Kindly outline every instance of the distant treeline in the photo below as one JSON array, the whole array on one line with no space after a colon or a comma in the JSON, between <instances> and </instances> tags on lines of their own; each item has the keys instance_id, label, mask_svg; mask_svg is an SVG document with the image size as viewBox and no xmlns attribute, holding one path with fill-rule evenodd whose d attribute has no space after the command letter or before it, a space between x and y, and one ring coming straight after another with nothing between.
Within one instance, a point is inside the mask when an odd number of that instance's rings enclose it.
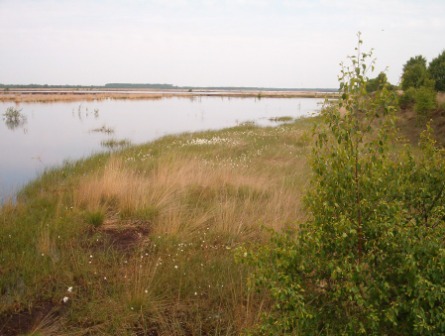
<instances>
[{"instance_id":1,"label":"distant treeline","mask_svg":"<svg viewBox=\"0 0 445 336\"><path fill-rule=\"evenodd\" d=\"M335 88L278 88L256 87L228 87L224 86L218 87L205 87L183 86L177 86L170 84L153 84L145 83L147 84L127 83L108 83L102 86L100 85L93 85L89 86L83 85L59 85L37 84L0 84L0 88L5 89L153 89L174 90L172 89L181 90L221 90L228 91L233 90L256 91L301 91L332 92L336 92L339 90Z\"/></svg>"},{"instance_id":2,"label":"distant treeline","mask_svg":"<svg viewBox=\"0 0 445 336\"><path fill-rule=\"evenodd\" d=\"M237 90L260 91L310 91L337 92L339 89L329 88L278 88L256 87L236 87L226 86L206 87L184 86L177 86L170 84L145 84L123 83L107 83L104 88L120 88L143 89L167 89L190 90L230 90Z\"/></svg>"},{"instance_id":3,"label":"distant treeline","mask_svg":"<svg viewBox=\"0 0 445 336\"><path fill-rule=\"evenodd\" d=\"M151 84L147 83L143 84L131 83L108 83L103 87L108 88L124 88L139 89L143 89L147 88L152 89L178 89L180 88L171 84Z\"/></svg>"},{"instance_id":4,"label":"distant treeline","mask_svg":"<svg viewBox=\"0 0 445 336\"><path fill-rule=\"evenodd\" d=\"M59 85L37 84L1 84L0 82L0 88L7 89L60 89L58 88L67 89L91 89L104 88L104 86L97 86L93 85L89 86L83 85Z\"/></svg>"}]
</instances>

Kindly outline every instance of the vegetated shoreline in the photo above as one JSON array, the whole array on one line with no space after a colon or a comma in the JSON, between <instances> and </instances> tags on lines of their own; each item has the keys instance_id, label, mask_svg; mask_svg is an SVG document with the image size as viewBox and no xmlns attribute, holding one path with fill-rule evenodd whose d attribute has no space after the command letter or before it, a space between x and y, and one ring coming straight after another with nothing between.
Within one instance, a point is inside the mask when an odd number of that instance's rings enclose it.
<instances>
[{"instance_id":1,"label":"vegetated shoreline","mask_svg":"<svg viewBox=\"0 0 445 336\"><path fill-rule=\"evenodd\" d=\"M0 330L3 335L34 334L112 334L195 335L199 334L238 335L246 328L251 328L270 307L269 296L246 288L250 266L234 262L236 247L268 243L269 229L280 230L294 228L307 217L301 202L311 173L306 157L311 151L310 129L319 122L317 117L299 119L276 127L258 127L248 123L227 129L168 136L147 144L132 146L121 151L99 154L47 171L20 192L17 202L0 206L0 243L3 247L0 283L4 295L0 307ZM416 120L400 116L414 126Z\"/></svg>"},{"instance_id":2,"label":"vegetated shoreline","mask_svg":"<svg viewBox=\"0 0 445 336\"><path fill-rule=\"evenodd\" d=\"M337 93L332 91L302 90L249 90L199 89L191 89L187 90L179 89L122 89L114 88L110 89L106 88L94 89L80 89L52 88L48 89L40 88L13 88L0 91L0 101L5 102L13 102L17 103L26 102L44 102L89 101L110 99L123 100L129 99L136 100L159 99L176 97L181 98L212 97L245 98L332 98L338 97Z\"/></svg>"},{"instance_id":3,"label":"vegetated shoreline","mask_svg":"<svg viewBox=\"0 0 445 336\"><path fill-rule=\"evenodd\" d=\"M99 154L47 171L20 192L15 203L8 203L0 207L2 258L0 285L2 289L2 303L0 307L0 331L1 335L85 333L98 334L196 335L200 334L239 335L243 329L253 326L268 306L268 299L247 289L248 266L234 262L234 252L238 246L267 241L268 234L261 226L279 230L293 225L298 219L303 220L302 197L310 169L306 163L310 141L307 134L317 118L304 118L275 127L258 127L249 123L227 129L168 136L147 144L134 146L121 151Z\"/></svg>"}]
</instances>

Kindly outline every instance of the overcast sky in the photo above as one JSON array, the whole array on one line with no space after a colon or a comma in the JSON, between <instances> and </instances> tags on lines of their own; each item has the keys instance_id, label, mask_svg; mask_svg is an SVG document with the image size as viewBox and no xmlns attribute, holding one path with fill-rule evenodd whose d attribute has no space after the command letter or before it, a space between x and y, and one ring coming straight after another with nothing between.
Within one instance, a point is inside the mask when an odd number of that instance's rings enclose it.
<instances>
[{"instance_id":1,"label":"overcast sky","mask_svg":"<svg viewBox=\"0 0 445 336\"><path fill-rule=\"evenodd\" d=\"M421 54L429 61L445 49L445 0L349 0L320 1L312 0L79 0L0 0L0 84L67 84L100 85L110 82L155 83L168 83L176 85L210 86L311 87L338 87L339 63L354 51L357 32L361 30L365 49L374 48L378 71L388 68L388 79L396 85L399 81L403 64L412 56Z\"/></svg>"}]
</instances>

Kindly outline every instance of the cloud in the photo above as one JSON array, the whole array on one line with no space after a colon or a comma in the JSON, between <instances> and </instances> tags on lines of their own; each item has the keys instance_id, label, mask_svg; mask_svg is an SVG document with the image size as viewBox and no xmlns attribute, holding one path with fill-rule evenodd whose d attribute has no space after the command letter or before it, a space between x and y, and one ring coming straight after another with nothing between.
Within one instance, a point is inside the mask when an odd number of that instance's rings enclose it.
<instances>
[{"instance_id":1,"label":"cloud","mask_svg":"<svg viewBox=\"0 0 445 336\"><path fill-rule=\"evenodd\" d=\"M101 1L97 0L59 1L54 0L24 1L1 0L0 5L0 31L2 38L0 49L0 62L9 66L1 70L1 80L9 83L28 82L102 84L110 80L181 83L185 85L248 85L289 87L294 86L335 86L338 63L354 50L356 32L362 30L365 44L375 48L379 63L390 68L389 79L394 82L398 80L401 65L412 55L423 54L428 58L437 55L444 47L440 42L445 34L445 4L440 1L426 0L422 2L394 0L353 1L235 0L120 0Z\"/></svg>"}]
</instances>

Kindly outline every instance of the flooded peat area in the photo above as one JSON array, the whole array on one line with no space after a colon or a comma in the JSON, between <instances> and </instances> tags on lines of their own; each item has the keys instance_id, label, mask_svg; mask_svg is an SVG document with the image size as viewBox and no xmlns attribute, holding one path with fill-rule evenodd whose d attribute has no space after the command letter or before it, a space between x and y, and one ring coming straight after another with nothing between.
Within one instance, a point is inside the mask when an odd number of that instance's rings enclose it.
<instances>
[{"instance_id":1,"label":"flooded peat area","mask_svg":"<svg viewBox=\"0 0 445 336\"><path fill-rule=\"evenodd\" d=\"M0 203L12 195L22 186L42 173L45 168L58 166L67 160L76 160L102 151L115 149L130 145L152 141L165 135L214 129L220 129L251 121L260 126L274 126L281 122L312 114L321 108L322 98L260 98L195 97L193 98L166 98L153 100L108 100L81 102L23 103L17 104L4 102L0 103Z\"/></svg>"}]
</instances>

